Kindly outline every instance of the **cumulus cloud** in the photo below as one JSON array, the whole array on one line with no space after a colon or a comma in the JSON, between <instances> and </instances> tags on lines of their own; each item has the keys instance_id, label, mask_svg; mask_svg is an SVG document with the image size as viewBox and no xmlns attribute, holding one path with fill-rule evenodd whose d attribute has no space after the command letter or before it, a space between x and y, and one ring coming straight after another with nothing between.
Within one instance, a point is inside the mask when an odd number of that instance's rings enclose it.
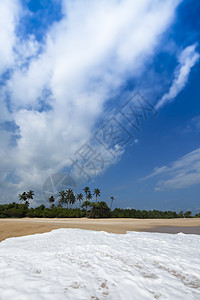
<instances>
[{"instance_id":1,"label":"cumulus cloud","mask_svg":"<svg viewBox=\"0 0 200 300\"><path fill-rule=\"evenodd\" d=\"M21 14L21 9L20 2L17 0L15 1L9 0L5 1L0 1L0 38L1 42L0 53L0 75L13 65L15 58L14 48L17 40L16 38L15 31L17 25Z\"/></svg>"},{"instance_id":2,"label":"cumulus cloud","mask_svg":"<svg viewBox=\"0 0 200 300\"><path fill-rule=\"evenodd\" d=\"M159 178L156 185L155 191L166 189L180 189L192 186L200 183L200 147L173 162L168 166L158 167L160 168L155 168L153 172L141 180L146 180L155 177Z\"/></svg>"},{"instance_id":3,"label":"cumulus cloud","mask_svg":"<svg viewBox=\"0 0 200 300\"><path fill-rule=\"evenodd\" d=\"M173 101L179 92L183 89L186 84L188 80L189 75L192 68L197 62L198 61L200 56L198 52L196 50L196 46L195 44L187 47L182 51L180 55L178 60L179 64L175 71L174 75L174 79L168 93L164 94L163 96L158 102L156 106L156 109L160 109L161 107L169 102Z\"/></svg>"},{"instance_id":4,"label":"cumulus cloud","mask_svg":"<svg viewBox=\"0 0 200 300\"><path fill-rule=\"evenodd\" d=\"M93 136L96 119L103 114L105 103L116 94L125 81L131 76L136 76L143 68L148 57L153 55L162 35L172 22L176 8L180 1L147 0L137 1L124 0L100 1L95 0L79 1L62 1L62 20L52 23L41 43L32 35L25 38L16 33L16 29L20 22L21 10L19 1L7 1L0 1L0 22L2 22L0 36L5 41L6 51L1 45L0 54L0 72L11 69L10 77L4 83L0 90L1 106L0 118L1 123L8 121L16 125L15 131L8 132L5 128L0 130L0 137L2 141L0 169L2 170L0 181L6 191L10 190L12 194L28 188L39 188L48 176L70 165L69 157L73 155L81 146ZM11 174L15 174L14 179L9 180Z\"/></svg>"}]
</instances>

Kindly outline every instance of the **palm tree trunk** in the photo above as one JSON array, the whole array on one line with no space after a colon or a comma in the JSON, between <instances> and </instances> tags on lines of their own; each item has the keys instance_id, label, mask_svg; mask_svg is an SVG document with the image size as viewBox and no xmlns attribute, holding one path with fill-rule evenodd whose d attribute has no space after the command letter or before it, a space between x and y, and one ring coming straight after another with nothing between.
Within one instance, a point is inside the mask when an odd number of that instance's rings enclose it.
<instances>
[{"instance_id":1,"label":"palm tree trunk","mask_svg":"<svg viewBox=\"0 0 200 300\"><path fill-rule=\"evenodd\" d=\"M113 201L112 199L111 202L110 211L112 209L112 205Z\"/></svg>"}]
</instances>

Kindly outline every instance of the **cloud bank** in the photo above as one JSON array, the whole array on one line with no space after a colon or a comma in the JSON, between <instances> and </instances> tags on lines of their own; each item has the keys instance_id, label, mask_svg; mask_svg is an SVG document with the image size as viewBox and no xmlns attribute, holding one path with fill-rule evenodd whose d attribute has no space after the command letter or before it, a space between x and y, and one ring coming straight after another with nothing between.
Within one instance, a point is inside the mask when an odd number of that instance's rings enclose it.
<instances>
[{"instance_id":1,"label":"cloud bank","mask_svg":"<svg viewBox=\"0 0 200 300\"><path fill-rule=\"evenodd\" d=\"M0 132L1 148L0 175L1 199L5 201L16 200L17 193L30 188L39 189L48 176L70 165L69 157L73 155L93 134L96 120L103 114L105 105L110 98L115 96L129 77L137 77L143 69L148 58L153 56L159 43L161 36L171 24L174 18L176 8L180 1L159 0L123 1L112 0L108 1L88 0L84 1L62 1L62 19L52 24L41 41L38 41L34 35L25 36L17 30L25 13L20 1L0 1L0 74L1 78L0 95L1 106L0 117ZM180 57L180 63L186 60L191 68L191 57L195 52L194 48L190 48Z\"/></svg>"}]
</instances>

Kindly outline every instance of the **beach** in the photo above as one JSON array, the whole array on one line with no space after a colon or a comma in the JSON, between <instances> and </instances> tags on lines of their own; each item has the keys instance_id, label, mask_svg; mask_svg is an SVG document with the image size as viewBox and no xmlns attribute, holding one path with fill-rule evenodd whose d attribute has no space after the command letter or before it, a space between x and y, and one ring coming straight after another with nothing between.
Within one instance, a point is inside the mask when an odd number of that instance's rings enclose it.
<instances>
[{"instance_id":1,"label":"beach","mask_svg":"<svg viewBox=\"0 0 200 300\"><path fill-rule=\"evenodd\" d=\"M147 231L152 232L175 233L182 232L188 234L200 234L200 218L191 218L169 219L128 219L124 218L110 219L95 219L79 218L81 219L73 218L66 219L62 218L58 219L56 218L52 219L44 218L45 219L37 218L24 218L20 219L0 219L0 242L6 238L23 236L41 233L49 232L55 229L64 228L73 228L90 230L101 231L105 231L111 233L125 234L128 231Z\"/></svg>"}]
</instances>

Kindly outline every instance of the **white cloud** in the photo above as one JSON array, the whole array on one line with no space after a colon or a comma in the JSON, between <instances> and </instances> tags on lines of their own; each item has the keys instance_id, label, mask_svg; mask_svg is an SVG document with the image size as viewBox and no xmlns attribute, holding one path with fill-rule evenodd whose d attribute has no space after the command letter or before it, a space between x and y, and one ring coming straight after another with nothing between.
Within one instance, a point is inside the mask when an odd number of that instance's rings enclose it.
<instances>
[{"instance_id":1,"label":"white cloud","mask_svg":"<svg viewBox=\"0 0 200 300\"><path fill-rule=\"evenodd\" d=\"M125 0L99 1L95 0L79 1L63 1L63 18L51 26L42 45L32 35L25 40L21 37L17 37L14 32L17 25L20 8L19 2L9 1L0 1L0 5L5 8L8 17L4 18L3 25L6 30L7 51L0 50L2 61L8 62L0 68L12 67L13 71L12 75L0 92L1 100L4 99L0 116L1 120L13 120L19 127L20 138L16 147L8 147L12 134L0 131L2 143L0 169L4 171L1 178L1 182L7 190L5 179L11 171L21 178L21 182L17 184L8 183L12 196L14 191L19 191L30 188L40 187L46 178L69 164L69 157L87 141L91 139L97 118L103 113L104 105L115 93L129 76L136 76L143 68L148 57L153 55L162 34L170 25L174 17L175 10L180 1L146 0L137 1ZM11 111L7 110L6 101L8 95ZM15 55L13 51L15 47Z\"/></svg>"},{"instance_id":2,"label":"white cloud","mask_svg":"<svg viewBox=\"0 0 200 300\"><path fill-rule=\"evenodd\" d=\"M190 122L189 126L192 128L194 128L198 130L200 129L200 115L197 116L193 118L192 119Z\"/></svg>"},{"instance_id":3,"label":"white cloud","mask_svg":"<svg viewBox=\"0 0 200 300\"><path fill-rule=\"evenodd\" d=\"M194 117L190 120L189 121L185 128L184 127L183 133L198 132L200 131L200 115L198 115Z\"/></svg>"},{"instance_id":4,"label":"white cloud","mask_svg":"<svg viewBox=\"0 0 200 300\"><path fill-rule=\"evenodd\" d=\"M1 0L0 3L0 39L1 43L0 52L0 75L7 70L7 68L11 67L15 60L14 47L16 43L16 40L15 29L19 19L21 11L20 2L17 0L15 1L11 0L7 0L5 1Z\"/></svg>"},{"instance_id":5,"label":"white cloud","mask_svg":"<svg viewBox=\"0 0 200 300\"><path fill-rule=\"evenodd\" d=\"M174 99L177 95L185 86L188 80L189 75L192 67L196 64L199 59L200 55L199 54L195 49L196 49L196 45L193 45L186 47L181 53L179 57L179 65L175 71L174 78L174 79L168 93L164 94L163 96L158 102L155 108L159 109L164 105L169 102L173 101Z\"/></svg>"},{"instance_id":6,"label":"white cloud","mask_svg":"<svg viewBox=\"0 0 200 300\"><path fill-rule=\"evenodd\" d=\"M154 190L157 191L161 191L162 189L158 187L155 187Z\"/></svg>"},{"instance_id":7,"label":"white cloud","mask_svg":"<svg viewBox=\"0 0 200 300\"><path fill-rule=\"evenodd\" d=\"M159 168L155 168L153 172L141 180L146 180L150 178L155 177L159 178L157 182L155 190L172 189L180 189L192 186L200 183L200 147L175 161L168 166L164 166Z\"/></svg>"}]
</instances>

